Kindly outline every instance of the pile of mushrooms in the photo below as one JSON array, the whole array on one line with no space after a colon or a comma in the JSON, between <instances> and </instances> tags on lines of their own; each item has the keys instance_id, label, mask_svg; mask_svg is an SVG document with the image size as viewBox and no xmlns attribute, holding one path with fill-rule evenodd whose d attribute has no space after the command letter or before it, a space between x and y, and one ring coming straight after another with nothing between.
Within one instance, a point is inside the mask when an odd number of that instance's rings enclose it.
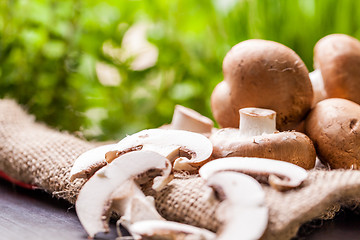
<instances>
[{"instance_id":1,"label":"pile of mushrooms","mask_svg":"<svg viewBox=\"0 0 360 240\"><path fill-rule=\"evenodd\" d=\"M233 47L226 55L223 62L223 68L224 80L217 85L212 94L211 99L211 105L214 117L221 127L230 127L235 128L239 127L239 116L238 112L241 108L252 107L271 109L277 113L276 128L282 131L293 129L302 121L310 109L313 99L313 92L307 69L300 57L291 49L279 43L265 40L253 39L241 42Z\"/></svg>"},{"instance_id":2,"label":"pile of mushrooms","mask_svg":"<svg viewBox=\"0 0 360 240\"><path fill-rule=\"evenodd\" d=\"M314 168L316 156L331 168L360 169L360 153L356 150L359 143L360 99L360 76L357 70L360 66L360 41L345 35L335 34L322 39L315 45L315 71L309 74L305 65L296 53L282 44L263 40L248 40L235 45L227 54L223 63L224 80L217 85L211 96L211 106L214 117L221 128L216 129L212 120L191 109L179 105L175 107L172 122L157 129L147 129L126 137L117 143L98 147L82 154L75 161L70 173L72 182L79 177L87 180L80 192L76 204L76 211L82 224L91 238L98 233L108 231L108 221L113 211L121 216L119 223L126 227L135 239L239 239L260 239L267 227L268 213L262 184L267 184L279 191L286 191L301 187L308 175L306 171ZM153 191L159 191L171 181L175 171L185 171L203 178L210 192L208 200L220 202L216 217L223 223L217 234L205 229L165 220L156 210L153 198L144 194L140 188L151 185ZM303 123L305 134L293 131Z\"/></svg>"},{"instance_id":3,"label":"pile of mushrooms","mask_svg":"<svg viewBox=\"0 0 360 240\"><path fill-rule=\"evenodd\" d=\"M329 169L359 169L359 160L360 154L357 146L360 141L358 126L360 110L360 70L360 41L350 36L343 34L331 34L319 40L316 44L314 50L314 63L315 71L310 74L315 96L312 109L305 122L305 132L314 143L318 157Z\"/></svg>"}]
</instances>

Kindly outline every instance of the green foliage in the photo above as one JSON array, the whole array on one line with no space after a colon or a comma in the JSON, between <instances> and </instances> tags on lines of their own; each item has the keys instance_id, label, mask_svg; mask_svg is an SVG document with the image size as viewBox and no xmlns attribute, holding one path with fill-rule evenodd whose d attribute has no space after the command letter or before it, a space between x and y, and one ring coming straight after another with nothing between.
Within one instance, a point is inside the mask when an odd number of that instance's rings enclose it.
<instances>
[{"instance_id":1,"label":"green foliage","mask_svg":"<svg viewBox=\"0 0 360 240\"><path fill-rule=\"evenodd\" d=\"M348 0L243 0L239 1L203 0L198 1L182 0L124 1L82 0L57 1L53 0L2 0L0 4L0 98L10 97L23 104L40 120L60 129L73 132L81 131L90 139L95 138L99 140L118 139L127 134L146 128L156 127L170 122L175 104L180 104L194 109L211 118L210 96L215 85L222 80L222 60L231 47L241 41L251 38L267 39L283 43L296 51L312 71L312 49L317 40L330 33L344 33L360 38L360 2ZM155 65L141 70L134 70L133 63L135 56L126 57L124 38L128 30L139 23L146 23L146 39L158 49L158 57ZM101 73L110 75L110 80L116 81L110 84L100 81Z\"/></svg>"}]
</instances>

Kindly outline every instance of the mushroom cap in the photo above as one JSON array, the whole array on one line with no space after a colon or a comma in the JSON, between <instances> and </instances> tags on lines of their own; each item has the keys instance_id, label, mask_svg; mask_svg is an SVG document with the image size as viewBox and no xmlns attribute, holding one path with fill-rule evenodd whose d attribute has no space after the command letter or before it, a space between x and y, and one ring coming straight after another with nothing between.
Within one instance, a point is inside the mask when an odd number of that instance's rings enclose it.
<instances>
[{"instance_id":1,"label":"mushroom cap","mask_svg":"<svg viewBox=\"0 0 360 240\"><path fill-rule=\"evenodd\" d=\"M225 128L226 129L221 129L210 138L213 144L213 158L232 157L253 157L268 158L293 163L307 170L315 167L316 155L315 149L310 139L305 134L297 132L279 132L271 134L267 134L251 137L243 137L239 136L239 129Z\"/></svg>"},{"instance_id":2,"label":"mushroom cap","mask_svg":"<svg viewBox=\"0 0 360 240\"><path fill-rule=\"evenodd\" d=\"M236 108L232 102L230 97L231 91L228 83L222 80L215 88L212 93L211 98L211 106L213 115L216 120L221 127L239 127L239 112Z\"/></svg>"},{"instance_id":3,"label":"mushroom cap","mask_svg":"<svg viewBox=\"0 0 360 240\"><path fill-rule=\"evenodd\" d=\"M277 112L277 129L282 130L289 130L296 126L305 116L310 109L313 97L313 92L307 69L300 57L291 49L279 43L265 40L251 39L240 43L234 46L227 54L224 59L223 64L224 83L219 83L229 85L215 88L214 95L211 99L213 113L216 120L222 127L239 127L239 122L238 109L246 107L255 107L271 109ZM233 115L234 119L223 120L222 118L229 118ZM227 95L225 96L220 94L221 89Z\"/></svg>"},{"instance_id":4,"label":"mushroom cap","mask_svg":"<svg viewBox=\"0 0 360 240\"><path fill-rule=\"evenodd\" d=\"M360 41L354 38L344 34L331 34L319 40L316 44L314 50L314 62L315 68L320 69L323 79L325 88L328 98L345 98L360 104L360 93L359 95L360 87Z\"/></svg>"},{"instance_id":5,"label":"mushroom cap","mask_svg":"<svg viewBox=\"0 0 360 240\"><path fill-rule=\"evenodd\" d=\"M338 98L331 98L319 102L310 113L306 120L305 125L306 132L314 144L319 158L323 163L328 164L332 169L343 168L349 169L353 168L357 169L360 165L360 151L358 151L360 143L360 105L357 104L349 100Z\"/></svg>"}]
</instances>

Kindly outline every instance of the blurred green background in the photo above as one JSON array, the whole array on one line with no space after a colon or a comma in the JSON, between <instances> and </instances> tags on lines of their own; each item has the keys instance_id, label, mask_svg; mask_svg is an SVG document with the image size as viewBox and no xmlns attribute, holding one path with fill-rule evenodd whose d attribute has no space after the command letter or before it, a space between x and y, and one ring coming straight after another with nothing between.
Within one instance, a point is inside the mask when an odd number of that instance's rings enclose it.
<instances>
[{"instance_id":1,"label":"blurred green background","mask_svg":"<svg viewBox=\"0 0 360 240\"><path fill-rule=\"evenodd\" d=\"M88 139L104 140L121 138L126 134L130 134L143 129L157 127L171 121L175 104L180 104L191 108L211 118L210 95L216 84L222 80L222 60L231 47L241 41L252 38L270 39L286 45L297 52L311 72L313 47L320 38L330 33L345 33L360 39L360 1L342 0L243 0L239 1L227 0L154 0L148 1L92 0L55 1L45 0L0 0L0 98L14 98L23 105L40 120L58 129L81 133Z\"/></svg>"}]
</instances>

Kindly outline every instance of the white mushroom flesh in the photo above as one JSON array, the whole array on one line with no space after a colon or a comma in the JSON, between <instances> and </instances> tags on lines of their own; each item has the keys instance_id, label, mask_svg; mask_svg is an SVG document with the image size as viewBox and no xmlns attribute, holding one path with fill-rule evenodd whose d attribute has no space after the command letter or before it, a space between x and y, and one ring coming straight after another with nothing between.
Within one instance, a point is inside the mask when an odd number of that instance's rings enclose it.
<instances>
[{"instance_id":1,"label":"white mushroom flesh","mask_svg":"<svg viewBox=\"0 0 360 240\"><path fill-rule=\"evenodd\" d=\"M217 217L223 224L217 233L217 239L225 240L240 239L246 239L251 240L256 239L260 239L266 229L268 222L268 210L265 204L265 194L260 184L253 178L244 174L232 172L217 172L207 178L207 185L214 189L214 193L221 202L216 214Z\"/></svg>"},{"instance_id":2,"label":"white mushroom flesh","mask_svg":"<svg viewBox=\"0 0 360 240\"><path fill-rule=\"evenodd\" d=\"M159 189L171 180L171 164L166 158L155 152L147 151L137 151L125 154L116 159L112 162L95 173L84 185L80 191L76 203L76 211L80 221L90 237L94 237L95 233L108 231L108 227L107 222L110 208L113 198L120 199L123 194L123 199L130 198L136 194L139 196L137 189L129 186L129 182L135 179L140 175L154 169L162 171L162 176L156 177L154 179L154 188ZM120 194L118 189L122 189L126 192Z\"/></svg>"},{"instance_id":3,"label":"white mushroom flesh","mask_svg":"<svg viewBox=\"0 0 360 240\"><path fill-rule=\"evenodd\" d=\"M229 157L227 158L220 158L207 163L199 169L199 173L202 178L207 179L212 175L217 172L226 171L235 171L245 173L254 176L266 177L273 176L269 178L269 184L273 187L279 190L285 190L297 187L301 185L303 181L307 178L308 174L306 170L296 165L287 162L276 160L263 158L247 157Z\"/></svg>"},{"instance_id":4,"label":"white mushroom flesh","mask_svg":"<svg viewBox=\"0 0 360 240\"><path fill-rule=\"evenodd\" d=\"M148 129L129 136L125 138L118 143L116 147L118 150L130 148L136 146L143 146L143 150L151 150L157 152L166 157L173 162L176 158L181 157L186 157L190 159L192 163L202 162L203 161L209 159L212 153L212 145L210 141L204 136L200 134L182 130L151 129ZM183 154L185 156L180 156Z\"/></svg>"},{"instance_id":5,"label":"white mushroom flesh","mask_svg":"<svg viewBox=\"0 0 360 240\"><path fill-rule=\"evenodd\" d=\"M135 239L142 239L143 237L150 238L159 239L157 238L164 239L170 239L174 240L181 239L188 239L186 238L201 240L215 240L217 235L208 230L176 222L169 221L153 220L146 220L144 221L140 221L133 224L128 228L129 232L133 235Z\"/></svg>"},{"instance_id":6,"label":"white mushroom flesh","mask_svg":"<svg viewBox=\"0 0 360 240\"><path fill-rule=\"evenodd\" d=\"M171 124L171 129L185 130L204 134L210 134L214 125L213 121L210 119L193 110L180 105L176 105L175 108Z\"/></svg>"},{"instance_id":7,"label":"white mushroom flesh","mask_svg":"<svg viewBox=\"0 0 360 240\"><path fill-rule=\"evenodd\" d=\"M212 144L208 138L201 134L182 130L156 129L147 129L126 137L117 143L96 148L82 154L75 162L71 171L71 180L78 178L89 178L96 171L107 163L105 159L106 153L116 151L120 153L120 155L133 151L144 151L148 150L156 152L169 159L172 163L180 161L176 166L175 170L195 171L208 160L210 159L213 149Z\"/></svg>"},{"instance_id":8,"label":"white mushroom flesh","mask_svg":"<svg viewBox=\"0 0 360 240\"><path fill-rule=\"evenodd\" d=\"M324 83L321 71L320 69L317 69L310 73L309 72L309 77L311 81L313 89L314 95L312 106L313 107L319 102L327 98L327 94L324 85Z\"/></svg>"},{"instance_id":9,"label":"white mushroom flesh","mask_svg":"<svg viewBox=\"0 0 360 240\"><path fill-rule=\"evenodd\" d=\"M107 164L106 160L105 159L105 154L115 148L116 144L108 144L110 145L106 145L100 146L85 152L80 155L76 160L70 172L71 179L70 180L72 181L77 178L87 178L93 175L93 173Z\"/></svg>"},{"instance_id":10,"label":"white mushroom flesh","mask_svg":"<svg viewBox=\"0 0 360 240\"><path fill-rule=\"evenodd\" d=\"M259 108L243 108L239 110L240 116L240 135L245 137L262 135L263 134L271 134L277 131L276 128L276 112L272 110Z\"/></svg>"}]
</instances>

